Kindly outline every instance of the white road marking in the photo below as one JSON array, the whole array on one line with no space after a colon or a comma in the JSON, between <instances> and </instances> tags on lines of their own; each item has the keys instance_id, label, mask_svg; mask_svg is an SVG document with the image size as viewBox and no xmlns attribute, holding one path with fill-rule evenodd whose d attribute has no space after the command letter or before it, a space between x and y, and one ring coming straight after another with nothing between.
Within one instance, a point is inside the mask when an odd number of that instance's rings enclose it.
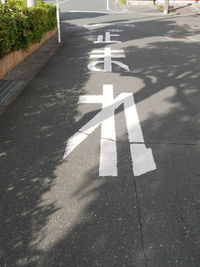
<instances>
[{"instance_id":1,"label":"white road marking","mask_svg":"<svg viewBox=\"0 0 200 267\"><path fill-rule=\"evenodd\" d=\"M143 144L131 144L130 146L132 162L133 166L133 172L135 176L139 176L156 169L156 165L154 159L152 151L150 148L145 148L147 147Z\"/></svg>"},{"instance_id":2,"label":"white road marking","mask_svg":"<svg viewBox=\"0 0 200 267\"><path fill-rule=\"evenodd\" d=\"M103 96L97 95L82 95L84 96L80 96L79 99L79 103L101 103L102 105L103 101Z\"/></svg>"},{"instance_id":3,"label":"white road marking","mask_svg":"<svg viewBox=\"0 0 200 267\"><path fill-rule=\"evenodd\" d=\"M112 25L117 25L119 27L134 28L135 26L134 24L122 23L100 23L98 24L84 24L83 27L88 29L93 28L100 28ZM120 32L125 31L122 29L117 29L113 31L118 32L116 31ZM114 30L112 29L107 30L111 32ZM101 12L104 13L106 12Z\"/></svg>"},{"instance_id":4,"label":"white road marking","mask_svg":"<svg viewBox=\"0 0 200 267\"><path fill-rule=\"evenodd\" d=\"M103 35L98 35L98 37L97 41L93 42L96 43L102 43L103 41Z\"/></svg>"},{"instance_id":5,"label":"white road marking","mask_svg":"<svg viewBox=\"0 0 200 267\"><path fill-rule=\"evenodd\" d=\"M104 60L98 61L94 61L89 64L88 63L88 68L93 71L99 71L108 72L112 72L112 64L118 65L119 66L127 71L129 71L129 67L126 65L118 61L113 61L112 58L125 58L124 50L113 50L109 47L107 47L102 50L92 50L90 58L93 59L100 58L104 58ZM103 69L98 68L95 66L100 64L102 64L104 65Z\"/></svg>"},{"instance_id":6,"label":"white road marking","mask_svg":"<svg viewBox=\"0 0 200 267\"><path fill-rule=\"evenodd\" d=\"M129 27L133 28L136 26L133 24L124 24L124 28L125 27L131 28Z\"/></svg>"},{"instance_id":7,"label":"white road marking","mask_svg":"<svg viewBox=\"0 0 200 267\"><path fill-rule=\"evenodd\" d=\"M99 176L117 176L117 156L116 143L115 124L114 113L114 109L110 108L113 102L113 86L111 85L104 85L103 88L103 96L102 109L106 109L107 110L105 119L103 121L102 119L101 130L101 140L100 157L99 172Z\"/></svg>"},{"instance_id":8,"label":"white road marking","mask_svg":"<svg viewBox=\"0 0 200 267\"><path fill-rule=\"evenodd\" d=\"M130 97L127 97L125 102L124 103L125 116L127 125L128 135L129 140L130 144L130 148L134 175L137 176L141 175L145 173L156 169L156 167L151 149L147 149L144 143L144 139L137 112L135 102L134 104L134 99L132 95L128 96ZM123 98L123 93L122 96Z\"/></svg>"},{"instance_id":9,"label":"white road marking","mask_svg":"<svg viewBox=\"0 0 200 267\"><path fill-rule=\"evenodd\" d=\"M124 30L122 29L109 29L108 32L124 32Z\"/></svg>"},{"instance_id":10,"label":"white road marking","mask_svg":"<svg viewBox=\"0 0 200 267\"><path fill-rule=\"evenodd\" d=\"M100 43L121 43L121 41L113 40L111 40L111 37L118 37L121 35L117 34L112 34L108 31L106 31L105 34L105 41L103 41L103 35L98 35L98 37L97 41L94 41L95 44Z\"/></svg>"},{"instance_id":11,"label":"white road marking","mask_svg":"<svg viewBox=\"0 0 200 267\"><path fill-rule=\"evenodd\" d=\"M91 10L70 10L66 12L69 13L91 13L106 14L110 14L110 12L106 11Z\"/></svg>"},{"instance_id":12,"label":"white road marking","mask_svg":"<svg viewBox=\"0 0 200 267\"><path fill-rule=\"evenodd\" d=\"M107 26L112 25L112 23L102 23L98 24L86 24L82 26L88 29L91 28L98 28L99 26L99 28Z\"/></svg>"},{"instance_id":13,"label":"white road marking","mask_svg":"<svg viewBox=\"0 0 200 267\"><path fill-rule=\"evenodd\" d=\"M121 105L124 104L125 115L127 127L128 136L130 144L131 155L134 175L139 176L148 172L156 169L156 166L151 149L146 147L144 143L144 139L138 116L133 96L131 93L122 93L113 100L113 85L103 85L103 95L100 95L80 97L79 103L91 103L92 100L98 103L102 102L102 110L87 123L76 133L68 140L63 158L65 158L70 155L74 149L90 135L98 126L102 125L101 134L101 144L100 157L99 176L117 176L117 160L116 139L114 115L114 111Z\"/></svg>"}]
</instances>

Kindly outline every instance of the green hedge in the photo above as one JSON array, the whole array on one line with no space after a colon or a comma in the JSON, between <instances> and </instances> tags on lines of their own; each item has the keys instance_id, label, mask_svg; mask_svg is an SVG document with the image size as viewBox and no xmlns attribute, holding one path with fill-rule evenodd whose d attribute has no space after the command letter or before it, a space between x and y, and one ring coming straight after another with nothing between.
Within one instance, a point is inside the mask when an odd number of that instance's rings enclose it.
<instances>
[{"instance_id":1,"label":"green hedge","mask_svg":"<svg viewBox=\"0 0 200 267\"><path fill-rule=\"evenodd\" d=\"M44 33L55 28L56 26L56 7L53 5L42 3L38 3L37 7L26 8L25 4L26 2L22 0L14 1L10 1L5 5L0 4L0 58L11 52L23 48L25 51L30 43L35 43L40 41Z\"/></svg>"}]
</instances>

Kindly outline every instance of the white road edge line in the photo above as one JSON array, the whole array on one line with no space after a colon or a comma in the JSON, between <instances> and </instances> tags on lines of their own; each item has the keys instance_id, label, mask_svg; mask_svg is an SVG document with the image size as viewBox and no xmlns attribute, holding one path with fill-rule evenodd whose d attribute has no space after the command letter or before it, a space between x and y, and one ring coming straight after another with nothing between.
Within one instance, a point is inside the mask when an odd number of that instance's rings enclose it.
<instances>
[{"instance_id":1,"label":"white road edge line","mask_svg":"<svg viewBox=\"0 0 200 267\"><path fill-rule=\"evenodd\" d=\"M94 11L90 10L92 11L88 10L70 10L66 12L71 13L93 13L106 14L110 14L110 12L106 11L99 11L95 10L97 11Z\"/></svg>"}]
</instances>

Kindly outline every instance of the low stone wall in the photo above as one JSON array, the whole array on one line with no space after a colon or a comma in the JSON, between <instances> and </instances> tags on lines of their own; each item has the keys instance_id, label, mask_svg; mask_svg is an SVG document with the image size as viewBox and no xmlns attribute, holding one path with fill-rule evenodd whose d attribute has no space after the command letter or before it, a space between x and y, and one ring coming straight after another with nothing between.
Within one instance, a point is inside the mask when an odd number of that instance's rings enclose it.
<instances>
[{"instance_id":1,"label":"low stone wall","mask_svg":"<svg viewBox=\"0 0 200 267\"><path fill-rule=\"evenodd\" d=\"M57 30L58 29L55 29L44 34L40 42L39 43L31 44L30 43L29 47L27 51L22 50L22 49L12 52L9 54L0 59L0 79L1 79L17 65L30 55L38 48L41 46L52 37L56 34Z\"/></svg>"}]
</instances>

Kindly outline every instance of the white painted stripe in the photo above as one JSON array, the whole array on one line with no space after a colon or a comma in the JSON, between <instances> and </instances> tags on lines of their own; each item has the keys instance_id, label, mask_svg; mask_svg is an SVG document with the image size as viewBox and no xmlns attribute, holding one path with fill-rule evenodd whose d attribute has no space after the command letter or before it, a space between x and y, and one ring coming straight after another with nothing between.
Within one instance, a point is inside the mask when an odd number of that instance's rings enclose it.
<instances>
[{"instance_id":1,"label":"white painted stripe","mask_svg":"<svg viewBox=\"0 0 200 267\"><path fill-rule=\"evenodd\" d=\"M92 50L91 53L100 54L100 53L104 54L104 50Z\"/></svg>"},{"instance_id":2,"label":"white painted stripe","mask_svg":"<svg viewBox=\"0 0 200 267\"><path fill-rule=\"evenodd\" d=\"M87 123L76 133L68 139L68 140L63 158L65 158L82 142L87 138L89 134L90 134L100 125L102 121L108 118L110 113L111 113L112 116L113 111L111 110L114 110L120 106L125 100L121 95L124 95L125 98L131 94L121 94L116 98L115 98L110 106L107 106L103 109L96 115ZM99 101L97 98L99 96L95 96L95 101L99 102L102 101L102 96L99 97Z\"/></svg>"},{"instance_id":3,"label":"white painted stripe","mask_svg":"<svg viewBox=\"0 0 200 267\"><path fill-rule=\"evenodd\" d=\"M101 136L100 160L99 171L100 176L117 176L117 161L116 138L115 130L114 111L122 104L124 104L124 109L126 121L132 161L133 167L133 172L135 176L138 176L146 173L147 172L155 170L156 166L152 152L151 148L146 148L143 135L138 116L133 96L131 93L122 93L117 97L113 100L113 85L104 85L103 90L103 96L85 96L85 100L80 98L80 103L91 103L92 100L98 103L103 103L102 110L87 123L76 133L68 140L63 158L65 158L82 142L102 123Z\"/></svg>"},{"instance_id":4,"label":"white painted stripe","mask_svg":"<svg viewBox=\"0 0 200 267\"><path fill-rule=\"evenodd\" d=\"M100 124L103 119L103 115L105 114L102 114L102 111L100 112L96 115L86 124L82 127L79 131L84 133L88 135L92 133Z\"/></svg>"},{"instance_id":5,"label":"white painted stripe","mask_svg":"<svg viewBox=\"0 0 200 267\"><path fill-rule=\"evenodd\" d=\"M104 61L102 60L98 61L94 61L89 64L88 65L88 69L94 71L100 71L107 72L103 70L96 67L96 65L100 64L104 64Z\"/></svg>"},{"instance_id":6,"label":"white painted stripe","mask_svg":"<svg viewBox=\"0 0 200 267\"><path fill-rule=\"evenodd\" d=\"M113 63L128 71L130 71L128 66L125 64L121 62L117 61L112 61L112 63Z\"/></svg>"},{"instance_id":7,"label":"white painted stripe","mask_svg":"<svg viewBox=\"0 0 200 267\"><path fill-rule=\"evenodd\" d=\"M124 32L124 30L122 29L108 29L109 32Z\"/></svg>"},{"instance_id":8,"label":"white painted stripe","mask_svg":"<svg viewBox=\"0 0 200 267\"><path fill-rule=\"evenodd\" d=\"M103 88L103 104L102 109L106 108L106 111L104 115L105 119L102 121L101 132L101 138L100 157L99 172L99 176L117 176L117 160L116 139L115 128L114 109L110 106L112 106L113 100L113 85L104 85Z\"/></svg>"},{"instance_id":9,"label":"white painted stripe","mask_svg":"<svg viewBox=\"0 0 200 267\"><path fill-rule=\"evenodd\" d=\"M111 59L112 61L111 54L111 48L105 48L104 63L104 70L107 72L111 72L112 70L112 63Z\"/></svg>"},{"instance_id":10,"label":"white painted stripe","mask_svg":"<svg viewBox=\"0 0 200 267\"><path fill-rule=\"evenodd\" d=\"M117 155L115 142L111 140L101 139L101 151L100 155L99 172L99 176L117 176Z\"/></svg>"},{"instance_id":11,"label":"white painted stripe","mask_svg":"<svg viewBox=\"0 0 200 267\"><path fill-rule=\"evenodd\" d=\"M79 104L88 103L101 103L102 105L103 101L103 96L101 95L86 95L84 96L85 95L79 97Z\"/></svg>"},{"instance_id":12,"label":"white painted stripe","mask_svg":"<svg viewBox=\"0 0 200 267\"><path fill-rule=\"evenodd\" d=\"M100 54L102 55L98 54L100 55L92 55L91 54L90 59L97 58L104 58L105 56L105 54Z\"/></svg>"},{"instance_id":13,"label":"white painted stripe","mask_svg":"<svg viewBox=\"0 0 200 267\"><path fill-rule=\"evenodd\" d=\"M64 159L68 156L69 156L70 153L80 144L88 137L87 135L79 131L80 132L75 133L72 137L69 138L66 146L65 151L63 158Z\"/></svg>"},{"instance_id":14,"label":"white painted stripe","mask_svg":"<svg viewBox=\"0 0 200 267\"><path fill-rule=\"evenodd\" d=\"M66 146L65 152L63 157L64 159L81 143L87 138L89 134L90 134L100 125L101 121L101 113L100 111L97 115L86 124L76 133L70 138L69 139Z\"/></svg>"},{"instance_id":15,"label":"white painted stripe","mask_svg":"<svg viewBox=\"0 0 200 267\"><path fill-rule=\"evenodd\" d=\"M135 176L139 176L156 169L156 166L152 152L153 151L149 148L146 148L145 144L131 144L130 146L132 162L133 166L133 172Z\"/></svg>"},{"instance_id":16,"label":"white painted stripe","mask_svg":"<svg viewBox=\"0 0 200 267\"><path fill-rule=\"evenodd\" d=\"M119 61L113 61L112 58L125 58L124 50L111 50L111 48L109 47L107 47L103 50L93 50L91 53L90 57L91 59L104 58L104 65L103 69L96 68L96 64L97 65L103 62L102 61L98 61L92 62L89 64L88 63L88 68L93 71L99 71L108 72L112 72L112 64L115 64L128 71L129 71L129 67Z\"/></svg>"},{"instance_id":17,"label":"white painted stripe","mask_svg":"<svg viewBox=\"0 0 200 267\"><path fill-rule=\"evenodd\" d=\"M110 42L110 32L106 32L105 35L105 40L106 42Z\"/></svg>"},{"instance_id":18,"label":"white painted stripe","mask_svg":"<svg viewBox=\"0 0 200 267\"><path fill-rule=\"evenodd\" d=\"M117 34L112 34L108 31L106 31L105 36L105 42L108 43L121 43L121 41L113 40L111 40L111 37L118 37L121 35Z\"/></svg>"},{"instance_id":19,"label":"white painted stripe","mask_svg":"<svg viewBox=\"0 0 200 267\"><path fill-rule=\"evenodd\" d=\"M103 35L98 35L98 37L97 41L94 41L94 43L102 43L103 41Z\"/></svg>"},{"instance_id":20,"label":"white painted stripe","mask_svg":"<svg viewBox=\"0 0 200 267\"><path fill-rule=\"evenodd\" d=\"M69 13L93 13L106 14L110 14L110 12L106 11L91 10L70 10L66 12ZM83 25L86 26L88 25Z\"/></svg>"},{"instance_id":21,"label":"white painted stripe","mask_svg":"<svg viewBox=\"0 0 200 267\"><path fill-rule=\"evenodd\" d=\"M123 53L124 55L124 50L122 49L120 50L111 50L113 54L114 53ZM111 49L111 48L110 47L110 49Z\"/></svg>"},{"instance_id":22,"label":"white painted stripe","mask_svg":"<svg viewBox=\"0 0 200 267\"><path fill-rule=\"evenodd\" d=\"M112 56L110 57L115 58L125 58L126 57L125 54L118 54L114 55L116 54L111 54Z\"/></svg>"},{"instance_id":23,"label":"white painted stripe","mask_svg":"<svg viewBox=\"0 0 200 267\"><path fill-rule=\"evenodd\" d=\"M103 41L103 35L99 35L98 37L98 41L101 42Z\"/></svg>"},{"instance_id":24,"label":"white painted stripe","mask_svg":"<svg viewBox=\"0 0 200 267\"><path fill-rule=\"evenodd\" d=\"M112 34L108 31L106 31L105 34L105 41L103 41L103 35L98 35L97 41L94 41L95 45L97 43L121 43L121 41L113 40L111 40L111 37L119 37L119 34Z\"/></svg>"},{"instance_id":25,"label":"white painted stripe","mask_svg":"<svg viewBox=\"0 0 200 267\"><path fill-rule=\"evenodd\" d=\"M113 50L109 47L107 47L103 50L98 49L100 50L96 50L96 49L91 51L92 54L99 54L103 53L104 55L105 51L106 49L108 51L109 50L111 54L111 52L114 53L123 53L124 55L124 50L123 49L117 50Z\"/></svg>"},{"instance_id":26,"label":"white painted stripe","mask_svg":"<svg viewBox=\"0 0 200 267\"><path fill-rule=\"evenodd\" d=\"M92 28L99 27L103 27L108 26L113 24L111 23L103 23L99 24L90 24L92 25L88 24L83 25L84 28Z\"/></svg>"},{"instance_id":27,"label":"white painted stripe","mask_svg":"<svg viewBox=\"0 0 200 267\"><path fill-rule=\"evenodd\" d=\"M107 72L103 70L96 67L96 65L101 64L101 63L104 64L104 61L95 61L88 64L88 69L91 69L89 70L100 72L100 71Z\"/></svg>"},{"instance_id":28,"label":"white painted stripe","mask_svg":"<svg viewBox=\"0 0 200 267\"><path fill-rule=\"evenodd\" d=\"M135 142L142 142L143 144L144 140L143 135L139 120L137 112L135 103L134 102L133 96L131 93L129 96L125 94L121 94L122 99L125 98L124 105L125 114L128 132L129 141L130 143Z\"/></svg>"},{"instance_id":29,"label":"white painted stripe","mask_svg":"<svg viewBox=\"0 0 200 267\"><path fill-rule=\"evenodd\" d=\"M156 169L156 166L152 152L151 148L147 149L145 145L146 144L130 144L131 155L133 167L133 172L135 176L139 176L148 172ZM140 143L138 142L144 143L144 139L137 112L136 107L134 100L133 95L129 95L124 102L124 107L127 126L129 142L132 143L130 142Z\"/></svg>"},{"instance_id":30,"label":"white painted stripe","mask_svg":"<svg viewBox=\"0 0 200 267\"><path fill-rule=\"evenodd\" d=\"M126 57L125 54L118 54L114 55L116 54L111 54L111 51L107 50L106 49L108 48L105 48L105 53L101 55L100 54L98 55L91 55L90 57L91 59L96 58L102 58L106 57L104 58L108 57L112 58L110 57L115 58L125 58Z\"/></svg>"}]
</instances>

